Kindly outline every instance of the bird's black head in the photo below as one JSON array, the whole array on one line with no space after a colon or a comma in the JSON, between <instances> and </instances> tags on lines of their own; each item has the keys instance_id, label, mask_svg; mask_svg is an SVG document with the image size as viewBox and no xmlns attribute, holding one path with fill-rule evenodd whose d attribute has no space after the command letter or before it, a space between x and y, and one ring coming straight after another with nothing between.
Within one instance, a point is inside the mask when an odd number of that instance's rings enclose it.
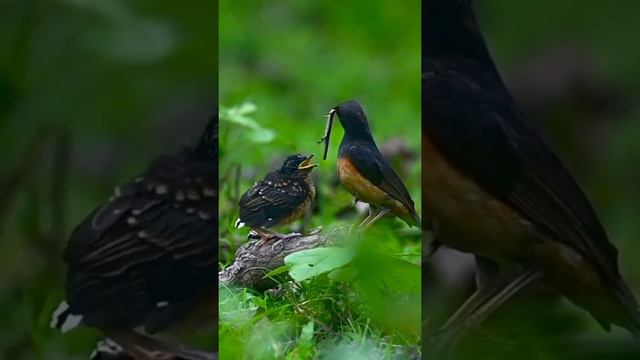
<instances>
[{"instance_id":1,"label":"bird's black head","mask_svg":"<svg viewBox=\"0 0 640 360\"><path fill-rule=\"evenodd\" d=\"M318 164L311 163L311 159L313 158L313 154L309 155L295 154L297 155L292 155L287 158L279 171L281 174L290 175L296 173L301 173L306 174L311 172Z\"/></svg>"},{"instance_id":2,"label":"bird's black head","mask_svg":"<svg viewBox=\"0 0 640 360\"><path fill-rule=\"evenodd\" d=\"M353 139L359 139L368 140L372 138L372 137L367 118L361 105L356 100L350 100L336 106L333 110L339 118L341 124L345 131L346 135Z\"/></svg>"},{"instance_id":3,"label":"bird's black head","mask_svg":"<svg viewBox=\"0 0 640 360\"><path fill-rule=\"evenodd\" d=\"M218 116L216 111L216 115L210 119L203 133L200 138L197 146L196 147L195 152L198 156L205 157L211 159L216 159L218 152Z\"/></svg>"},{"instance_id":4,"label":"bird's black head","mask_svg":"<svg viewBox=\"0 0 640 360\"><path fill-rule=\"evenodd\" d=\"M475 57L487 55L486 45L479 29L473 8L473 0L427 0L423 2L422 13L422 39L423 57L438 56L452 56Z\"/></svg>"}]
</instances>

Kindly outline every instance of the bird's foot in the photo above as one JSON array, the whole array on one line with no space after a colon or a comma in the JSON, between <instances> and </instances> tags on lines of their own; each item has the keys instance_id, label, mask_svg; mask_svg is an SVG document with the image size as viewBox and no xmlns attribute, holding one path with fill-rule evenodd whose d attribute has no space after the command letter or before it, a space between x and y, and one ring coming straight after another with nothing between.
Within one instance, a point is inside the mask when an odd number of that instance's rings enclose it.
<instances>
[{"instance_id":1,"label":"bird's foot","mask_svg":"<svg viewBox=\"0 0 640 360\"><path fill-rule=\"evenodd\" d=\"M321 233L323 228L321 227L323 226L319 226L313 229L309 232L309 235L316 235Z\"/></svg>"},{"instance_id":2,"label":"bird's foot","mask_svg":"<svg viewBox=\"0 0 640 360\"><path fill-rule=\"evenodd\" d=\"M440 330L430 337L429 342L429 348L428 353L443 359L451 359L454 355L456 347L460 341L463 333L459 327L452 326Z\"/></svg>"},{"instance_id":3,"label":"bird's foot","mask_svg":"<svg viewBox=\"0 0 640 360\"><path fill-rule=\"evenodd\" d=\"M270 230L264 229L252 229L248 235L248 239L253 240L257 240L266 242L267 241L271 241L289 238L291 234L286 234L288 235L278 233Z\"/></svg>"}]
</instances>

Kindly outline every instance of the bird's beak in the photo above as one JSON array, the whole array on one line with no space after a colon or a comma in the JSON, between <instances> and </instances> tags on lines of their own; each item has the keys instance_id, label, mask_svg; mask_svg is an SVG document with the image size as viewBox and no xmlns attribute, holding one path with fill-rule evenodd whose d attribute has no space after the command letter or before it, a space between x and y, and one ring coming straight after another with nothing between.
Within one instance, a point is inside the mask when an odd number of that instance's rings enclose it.
<instances>
[{"instance_id":1,"label":"bird's beak","mask_svg":"<svg viewBox=\"0 0 640 360\"><path fill-rule=\"evenodd\" d=\"M305 160L299 164L298 169L299 170L304 170L311 169L319 165L311 163L311 160L314 156L314 154L310 154Z\"/></svg>"},{"instance_id":2,"label":"bird's beak","mask_svg":"<svg viewBox=\"0 0 640 360\"><path fill-rule=\"evenodd\" d=\"M324 136L320 139L319 143L323 143L324 141L324 145L323 160L326 160L328 152L328 149L330 140L330 136L334 115L335 117L336 109L334 108L329 111L330 112L326 115L327 119L326 126Z\"/></svg>"}]
</instances>

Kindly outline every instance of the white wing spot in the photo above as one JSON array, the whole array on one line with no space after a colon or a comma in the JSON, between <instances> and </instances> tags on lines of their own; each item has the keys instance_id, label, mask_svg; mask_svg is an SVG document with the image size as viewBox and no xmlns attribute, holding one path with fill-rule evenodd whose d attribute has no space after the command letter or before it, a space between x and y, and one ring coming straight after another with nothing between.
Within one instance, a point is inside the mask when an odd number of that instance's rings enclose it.
<instances>
[{"instance_id":1,"label":"white wing spot","mask_svg":"<svg viewBox=\"0 0 640 360\"><path fill-rule=\"evenodd\" d=\"M51 329L52 328L56 328L56 326L58 322L58 317L63 313L69 309L69 305L66 301L62 301L58 306L54 312L53 312L50 324Z\"/></svg>"},{"instance_id":2,"label":"white wing spot","mask_svg":"<svg viewBox=\"0 0 640 360\"><path fill-rule=\"evenodd\" d=\"M60 329L62 333L65 333L69 331L79 325L82 321L83 316L81 315L69 314L66 318Z\"/></svg>"},{"instance_id":3,"label":"white wing spot","mask_svg":"<svg viewBox=\"0 0 640 360\"><path fill-rule=\"evenodd\" d=\"M167 193L168 192L168 188L167 185L163 184L159 184L161 185L156 186L155 190L156 194L161 195L163 195Z\"/></svg>"}]
</instances>

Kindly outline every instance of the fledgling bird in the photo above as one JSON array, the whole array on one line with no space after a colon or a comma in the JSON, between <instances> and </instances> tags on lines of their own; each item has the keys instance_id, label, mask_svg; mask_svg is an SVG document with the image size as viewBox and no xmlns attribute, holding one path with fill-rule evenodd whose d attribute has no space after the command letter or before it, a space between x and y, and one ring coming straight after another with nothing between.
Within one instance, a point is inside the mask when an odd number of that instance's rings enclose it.
<instances>
[{"instance_id":1,"label":"fledgling bird","mask_svg":"<svg viewBox=\"0 0 640 360\"><path fill-rule=\"evenodd\" d=\"M352 99L333 108L329 113L324 137L319 142L325 142L324 157L326 160L327 155L333 118L336 114L345 132L339 147L337 167L339 177L343 185L357 200L370 204L370 215L359 225L364 228L371 225L389 212L401 219L411 226L420 226L420 218L415 209L414 204L403 182L384 158L378 148L372 135L367 118L361 105Z\"/></svg>"},{"instance_id":2,"label":"fledgling bird","mask_svg":"<svg viewBox=\"0 0 640 360\"><path fill-rule=\"evenodd\" d=\"M68 266L66 281L66 299L53 314L51 326L66 332L79 325L98 328L109 337L104 344L116 342L129 356L138 359L157 359L160 353L167 358L200 359L213 359L213 353L190 350L152 338L151 334L168 329L194 316L206 323L214 324L217 316L217 274L218 270L217 241L218 232L217 215L218 204L217 137L217 117L209 121L196 146L184 149L174 154L158 157L143 174L118 187L110 200L93 211L74 231L64 251L64 259ZM97 354L95 358L105 358L106 354Z\"/></svg>"},{"instance_id":3,"label":"fledgling bird","mask_svg":"<svg viewBox=\"0 0 640 360\"><path fill-rule=\"evenodd\" d=\"M312 170L318 165L310 162L314 155L305 156L300 154L287 157L280 169L269 173L243 194L239 202L240 213L235 225L238 229L247 225L264 240L268 240L276 238L285 238L296 234L285 235L275 232L271 228L283 226L289 224L303 216L313 202L316 191L311 176Z\"/></svg>"},{"instance_id":4,"label":"fledgling bird","mask_svg":"<svg viewBox=\"0 0 640 360\"><path fill-rule=\"evenodd\" d=\"M471 0L427 0L423 8L423 149L423 204L425 213L433 219L437 239L440 243L477 256L479 281L476 292L447 323L446 327L468 328L468 321L477 323L524 286L538 279L590 313L606 330L614 323L640 336L640 314L637 301L620 274L618 267L618 254L584 193L548 144L533 126L525 120L504 84L490 56L474 15ZM503 277L506 264L522 269L511 276Z\"/></svg>"}]
</instances>

